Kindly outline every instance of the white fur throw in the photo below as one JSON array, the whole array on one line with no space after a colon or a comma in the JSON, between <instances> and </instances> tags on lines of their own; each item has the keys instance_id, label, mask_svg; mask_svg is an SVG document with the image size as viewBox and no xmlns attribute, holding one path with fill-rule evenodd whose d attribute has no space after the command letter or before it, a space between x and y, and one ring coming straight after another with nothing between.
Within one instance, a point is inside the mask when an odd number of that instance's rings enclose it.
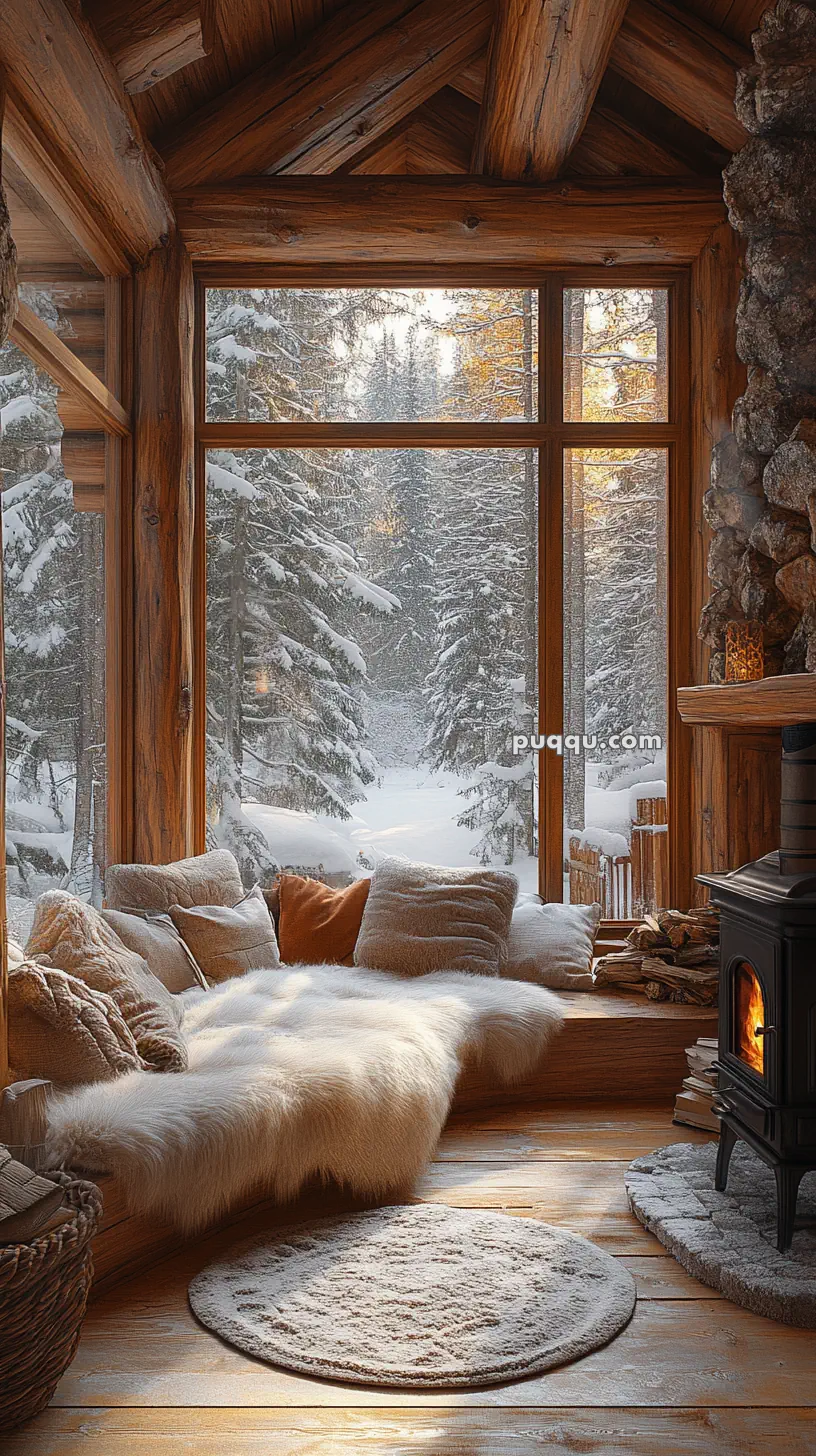
<instances>
[{"instance_id":1,"label":"white fur throw","mask_svg":"<svg viewBox=\"0 0 816 1456\"><path fill-rule=\"evenodd\" d=\"M410 1186L433 1151L447 1114L463 1063L480 1065L504 1083L528 1074L561 1024L563 1011L558 999L542 988L452 972L408 980L346 968L318 966L251 972L206 993L193 988L182 995L190 1068L173 1076L135 1071L113 1082L82 1088L51 1103L49 1146L52 1164L114 1173L122 1184L130 1209L164 1217L188 1231L202 1226L254 1191L287 1201L312 1177L334 1180L360 1195L376 1196Z\"/></svg>"}]
</instances>

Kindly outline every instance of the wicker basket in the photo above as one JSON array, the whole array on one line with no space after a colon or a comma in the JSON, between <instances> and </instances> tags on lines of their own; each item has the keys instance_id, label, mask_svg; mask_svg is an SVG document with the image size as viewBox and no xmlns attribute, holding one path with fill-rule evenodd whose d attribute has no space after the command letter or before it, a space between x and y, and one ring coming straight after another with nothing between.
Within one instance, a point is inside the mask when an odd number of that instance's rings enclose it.
<instances>
[{"instance_id":1,"label":"wicker basket","mask_svg":"<svg viewBox=\"0 0 816 1456\"><path fill-rule=\"evenodd\" d=\"M93 1269L90 1246L102 1208L102 1196L94 1184L59 1173L44 1174L65 1188L65 1203L74 1215L69 1221L29 1243L0 1246L0 1429L4 1431L22 1424L45 1407L75 1353L92 1280Z\"/></svg>"}]
</instances>

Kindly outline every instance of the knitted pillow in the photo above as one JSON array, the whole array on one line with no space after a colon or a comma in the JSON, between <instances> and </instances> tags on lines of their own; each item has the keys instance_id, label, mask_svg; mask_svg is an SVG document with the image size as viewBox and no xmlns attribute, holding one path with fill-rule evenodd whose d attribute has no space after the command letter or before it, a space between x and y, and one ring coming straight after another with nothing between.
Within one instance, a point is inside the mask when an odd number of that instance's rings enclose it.
<instances>
[{"instance_id":1,"label":"knitted pillow","mask_svg":"<svg viewBox=\"0 0 816 1456\"><path fill-rule=\"evenodd\" d=\"M371 882L368 878L360 880L343 889L335 889L316 880L294 875L281 875L278 883L280 907L278 933L281 960L286 964L316 964L325 963L353 965L354 951ZM269 906L269 892L265 892L266 901Z\"/></svg>"},{"instance_id":2,"label":"knitted pillow","mask_svg":"<svg viewBox=\"0 0 816 1456\"><path fill-rule=\"evenodd\" d=\"M249 970L279 967L280 959L274 926L261 889L257 886L232 907L213 905L189 907L171 906L170 915L209 982L220 982L242 975Z\"/></svg>"},{"instance_id":3,"label":"knitted pillow","mask_svg":"<svg viewBox=\"0 0 816 1456\"><path fill-rule=\"evenodd\" d=\"M503 963L518 883L513 873L477 868L451 869L385 857L376 865L354 954L354 964L407 975L419 975L440 970L462 971L497 976Z\"/></svg>"},{"instance_id":4,"label":"knitted pillow","mask_svg":"<svg viewBox=\"0 0 816 1456\"><path fill-rule=\"evenodd\" d=\"M150 912L128 913L122 911L102 910L102 916L127 948L141 956L153 974L171 993L178 993L197 984L207 990L206 979L191 952L168 914L155 914Z\"/></svg>"},{"instance_id":5,"label":"knitted pillow","mask_svg":"<svg viewBox=\"0 0 816 1456\"><path fill-rule=\"evenodd\" d=\"M513 913L508 942L507 961L502 973L507 978L534 982L550 988L592 990L592 962L595 938L601 914L601 905L566 905L558 903L526 903L517 907Z\"/></svg>"},{"instance_id":6,"label":"knitted pillow","mask_svg":"<svg viewBox=\"0 0 816 1456\"><path fill-rule=\"evenodd\" d=\"M233 905L245 894L237 864L232 854L224 850L214 850L201 855L164 865L129 864L112 866L107 870L105 884L108 909L129 911L133 910L168 913L172 904L187 907L198 905Z\"/></svg>"},{"instance_id":7,"label":"knitted pillow","mask_svg":"<svg viewBox=\"0 0 816 1456\"><path fill-rule=\"evenodd\" d=\"M54 966L79 978L93 989L110 995L130 1028L142 1059L151 1070L182 1071L188 1066L186 1045L179 1029L181 1005L150 971L145 961L126 947L97 910L63 891L48 891L37 902L32 930L26 948L28 957L46 954Z\"/></svg>"},{"instance_id":8,"label":"knitted pillow","mask_svg":"<svg viewBox=\"0 0 816 1456\"><path fill-rule=\"evenodd\" d=\"M12 1079L45 1078L60 1088L110 1080L144 1066L133 1036L113 999L63 971L25 961L10 971L8 985L9 1059Z\"/></svg>"}]
</instances>

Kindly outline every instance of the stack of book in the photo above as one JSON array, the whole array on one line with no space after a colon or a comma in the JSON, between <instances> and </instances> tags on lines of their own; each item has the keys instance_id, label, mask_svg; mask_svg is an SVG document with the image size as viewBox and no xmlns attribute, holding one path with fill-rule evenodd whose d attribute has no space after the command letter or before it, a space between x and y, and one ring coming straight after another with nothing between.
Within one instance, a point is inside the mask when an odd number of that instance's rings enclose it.
<instances>
[{"instance_id":1,"label":"stack of book","mask_svg":"<svg viewBox=\"0 0 816 1456\"><path fill-rule=\"evenodd\" d=\"M718 1049L718 1039L713 1037L701 1037L694 1046L686 1049L688 1075L683 1079L682 1088L676 1099L674 1113L674 1122L719 1133L720 1119L711 1107L717 1088L717 1075L713 1068Z\"/></svg>"}]
</instances>

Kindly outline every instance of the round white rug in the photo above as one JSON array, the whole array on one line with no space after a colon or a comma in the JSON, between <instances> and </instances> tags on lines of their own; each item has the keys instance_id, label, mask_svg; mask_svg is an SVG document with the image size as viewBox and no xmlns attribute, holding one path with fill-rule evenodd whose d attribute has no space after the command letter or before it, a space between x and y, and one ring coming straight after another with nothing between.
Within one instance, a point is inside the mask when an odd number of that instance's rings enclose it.
<instances>
[{"instance_id":1,"label":"round white rug","mask_svg":"<svg viewBox=\"0 0 816 1456\"><path fill-rule=\"evenodd\" d=\"M428 1205L383 1208L279 1231L245 1243L195 1276L188 1291L193 1311L204 1324L247 1353L302 1373L356 1383L408 1387L480 1386L520 1378L576 1358L611 1340L630 1319L635 1303L634 1283L625 1267L581 1237L534 1220L493 1213Z\"/></svg>"},{"instance_id":2,"label":"round white rug","mask_svg":"<svg viewBox=\"0 0 816 1456\"><path fill-rule=\"evenodd\" d=\"M816 1327L816 1228L796 1229L791 1250L781 1255L776 1248L776 1187L773 1173L744 1142L737 1142L732 1155L727 1190L719 1193L713 1188L717 1144L679 1143L633 1161L625 1177L630 1203L639 1220L652 1231L688 1272L750 1310L785 1323L810 1328ZM798 1219L816 1219L816 1173L809 1173L801 1181L798 1204Z\"/></svg>"}]
</instances>

